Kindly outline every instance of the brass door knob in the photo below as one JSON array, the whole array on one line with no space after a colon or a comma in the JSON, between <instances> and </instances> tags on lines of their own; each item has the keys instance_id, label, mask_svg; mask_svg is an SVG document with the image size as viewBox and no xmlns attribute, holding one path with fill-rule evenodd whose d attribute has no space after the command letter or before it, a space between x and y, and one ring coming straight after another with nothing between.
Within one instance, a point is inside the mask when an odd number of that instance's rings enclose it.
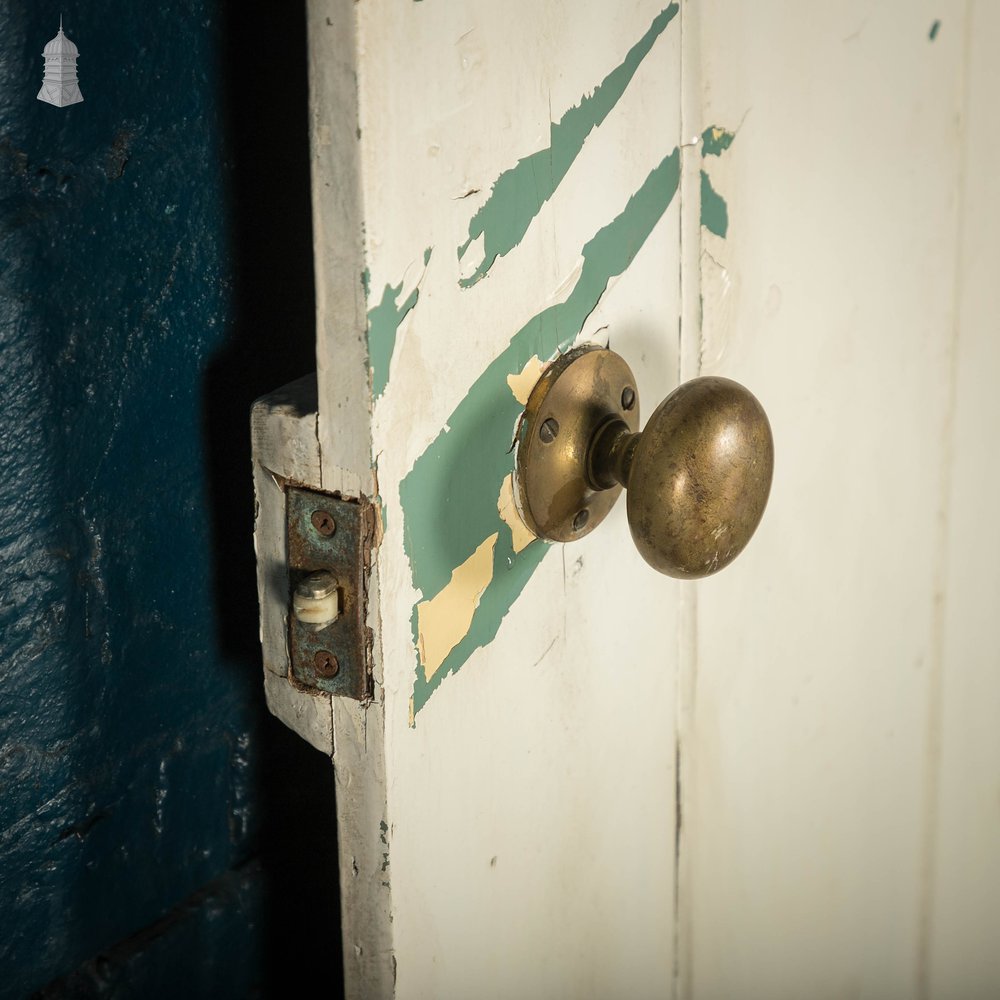
<instances>
[{"instance_id":1,"label":"brass door knob","mask_svg":"<svg viewBox=\"0 0 1000 1000\"><path fill-rule=\"evenodd\" d=\"M558 358L543 374L529 396L521 429L517 459L518 504L525 523L539 538L567 542L586 535L602 521L626 486L628 520L634 543L647 562L660 572L679 578L705 577L728 565L746 546L760 521L768 499L773 471L773 440L767 416L757 399L741 384L719 377L699 377L681 385L656 408L643 431L638 433L639 403L634 376L622 357L607 349L581 348Z\"/></svg>"}]
</instances>

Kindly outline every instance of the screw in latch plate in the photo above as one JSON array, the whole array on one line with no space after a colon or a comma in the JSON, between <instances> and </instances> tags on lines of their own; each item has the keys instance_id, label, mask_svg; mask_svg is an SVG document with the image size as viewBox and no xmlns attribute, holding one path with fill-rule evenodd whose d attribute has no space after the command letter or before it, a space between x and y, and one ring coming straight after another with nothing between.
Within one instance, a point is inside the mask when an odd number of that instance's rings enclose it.
<instances>
[{"instance_id":1,"label":"screw in latch plate","mask_svg":"<svg viewBox=\"0 0 1000 1000\"><path fill-rule=\"evenodd\" d=\"M543 422L539 430L539 436L542 442L548 444L555 440L559 432L559 424L555 419L550 417Z\"/></svg>"},{"instance_id":2,"label":"screw in latch plate","mask_svg":"<svg viewBox=\"0 0 1000 1000\"><path fill-rule=\"evenodd\" d=\"M339 663L336 656L327 650L320 650L315 653L313 664L317 677L325 679L333 678L339 672Z\"/></svg>"},{"instance_id":3,"label":"screw in latch plate","mask_svg":"<svg viewBox=\"0 0 1000 1000\"><path fill-rule=\"evenodd\" d=\"M631 411L635 403L635 391L631 386L627 386L622 390L621 401L622 410Z\"/></svg>"},{"instance_id":4,"label":"screw in latch plate","mask_svg":"<svg viewBox=\"0 0 1000 1000\"><path fill-rule=\"evenodd\" d=\"M336 530L336 523L330 512L323 510L315 510L311 516L311 523L320 535L327 537L331 536Z\"/></svg>"},{"instance_id":5,"label":"screw in latch plate","mask_svg":"<svg viewBox=\"0 0 1000 1000\"><path fill-rule=\"evenodd\" d=\"M573 528L574 532L580 532L586 525L589 519L589 511L585 508L579 511L575 516L573 522Z\"/></svg>"}]
</instances>

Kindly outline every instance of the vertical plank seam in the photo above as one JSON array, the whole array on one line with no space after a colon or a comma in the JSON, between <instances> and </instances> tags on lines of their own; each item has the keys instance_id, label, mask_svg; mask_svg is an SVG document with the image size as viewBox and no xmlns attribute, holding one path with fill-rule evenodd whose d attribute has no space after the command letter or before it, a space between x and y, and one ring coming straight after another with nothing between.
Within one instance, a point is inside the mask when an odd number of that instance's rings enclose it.
<instances>
[{"instance_id":1,"label":"vertical plank seam","mask_svg":"<svg viewBox=\"0 0 1000 1000\"><path fill-rule=\"evenodd\" d=\"M961 68L959 87L959 166L956 195L955 246L952 289L951 324L945 404L942 428L942 453L934 560L932 626L925 745L922 838L919 873L919 914L916 960L916 1000L928 1000L931 993L932 938L934 925L935 878L942 751L942 730L944 683L944 648L947 602L946 588L949 565L948 545L955 444L955 415L957 404L957 381L961 320L961 292L963 281L968 126L969 122L969 62L971 54L972 2L967 0L964 11Z\"/></svg>"},{"instance_id":2,"label":"vertical plank seam","mask_svg":"<svg viewBox=\"0 0 1000 1000\"><path fill-rule=\"evenodd\" d=\"M680 313L678 335L678 382L698 374L702 352L701 263L700 119L701 115L699 33L696 5L684 4L680 13L680 89L681 153L679 259ZM685 844L690 840L684 829L685 806L690 806L692 792L689 781L695 756L693 714L697 666L697 592L693 583L678 582L677 668L675 674L675 823L673 909L673 971L671 995L676 1000L691 996L693 988L691 905L691 880ZM693 812L687 807L688 835Z\"/></svg>"}]
</instances>

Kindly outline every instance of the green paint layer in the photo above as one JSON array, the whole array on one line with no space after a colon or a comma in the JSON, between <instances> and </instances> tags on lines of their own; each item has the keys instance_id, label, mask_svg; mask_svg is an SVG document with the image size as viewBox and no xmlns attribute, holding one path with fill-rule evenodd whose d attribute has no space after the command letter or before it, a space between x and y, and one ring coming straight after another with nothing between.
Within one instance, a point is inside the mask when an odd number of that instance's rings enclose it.
<instances>
[{"instance_id":1,"label":"green paint layer","mask_svg":"<svg viewBox=\"0 0 1000 1000\"><path fill-rule=\"evenodd\" d=\"M730 147L735 137L734 133L717 126L709 126L702 134L702 156L712 155L719 156Z\"/></svg>"},{"instance_id":2,"label":"green paint layer","mask_svg":"<svg viewBox=\"0 0 1000 1000\"><path fill-rule=\"evenodd\" d=\"M448 419L447 424L400 484L400 498L404 516L404 542L411 564L414 587L428 600L449 583L452 574L493 532L500 532L494 551L493 577L481 598L467 635L450 653L429 682L418 665L414 691L414 712L419 711L444 677L458 669L476 649L489 643L496 635L501 622L548 549L537 540L515 555L509 526L498 516L497 503L503 479L514 470L510 439L522 409L508 387L507 376L519 372L534 354L547 359L570 345L601 298L611 278L625 271L671 203L679 182L679 150L675 150L652 171L619 215L584 245L582 270L569 298L538 313L514 335L508 347L486 369ZM417 610L414 606L412 620L415 646L417 639Z\"/></svg>"},{"instance_id":3,"label":"green paint layer","mask_svg":"<svg viewBox=\"0 0 1000 1000\"><path fill-rule=\"evenodd\" d=\"M516 165L498 176L487 200L470 221L468 240L457 249L460 260L473 241L483 236L484 258L472 275L459 281L463 287L471 286L487 274L497 257L505 255L518 244L545 202L550 198L580 152L587 137L593 129L601 124L622 96L641 62L651 49L655 41L678 12L679 6L675 1L656 16L648 30L630 50L622 63L611 72L593 92L567 111L559 121L550 125L550 146L518 161Z\"/></svg>"},{"instance_id":4,"label":"green paint layer","mask_svg":"<svg viewBox=\"0 0 1000 1000\"><path fill-rule=\"evenodd\" d=\"M706 172L701 170L701 224L711 232L718 236L725 238L728 230L728 209L725 201L714 189Z\"/></svg>"},{"instance_id":5,"label":"green paint layer","mask_svg":"<svg viewBox=\"0 0 1000 1000\"><path fill-rule=\"evenodd\" d=\"M372 385L375 398L382 396L388 381L390 364L399 325L405 317L415 306L419 297L419 289L415 288L400 306L397 301L403 287L402 282L397 286L386 285L380 303L368 311L368 339L369 361L372 371Z\"/></svg>"},{"instance_id":6,"label":"green paint layer","mask_svg":"<svg viewBox=\"0 0 1000 1000\"><path fill-rule=\"evenodd\" d=\"M368 341L369 361L372 372L373 395L376 399L382 395L388 382L391 359L399 326L408 313L415 307L419 298L419 287L415 288L400 305L398 299L403 287L403 282L396 286L386 285L380 303L368 311ZM366 268L362 275L362 281L367 300L371 275ZM429 262L433 248L429 247L424 250L423 258L425 269Z\"/></svg>"}]
</instances>

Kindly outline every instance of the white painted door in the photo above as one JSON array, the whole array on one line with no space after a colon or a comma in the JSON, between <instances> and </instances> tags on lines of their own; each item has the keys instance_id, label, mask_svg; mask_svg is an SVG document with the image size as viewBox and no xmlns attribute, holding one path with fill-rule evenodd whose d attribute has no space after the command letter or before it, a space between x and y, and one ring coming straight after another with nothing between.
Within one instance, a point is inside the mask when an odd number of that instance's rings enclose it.
<instances>
[{"instance_id":1,"label":"white painted door","mask_svg":"<svg viewBox=\"0 0 1000 1000\"><path fill-rule=\"evenodd\" d=\"M1000 995L1000 641L992 622L1000 597L1000 529L996 517L1000 355L996 286L1000 125L994 105L1000 81L992 51L1000 35L1000 7L991 3L701 3L685 8L698 41L702 115L739 130L712 180L729 205L727 238L703 233L701 371L739 374L767 403L776 439L776 470L769 511L739 567L696 587L695 636L680 667L683 814L678 929L681 992L699 997L987 997Z\"/></svg>"},{"instance_id":2,"label":"white painted door","mask_svg":"<svg viewBox=\"0 0 1000 1000\"><path fill-rule=\"evenodd\" d=\"M285 431L314 456L286 474L316 487L375 498L381 514L369 603L377 683L371 705L303 694L269 666L271 706L333 757L338 783L348 995L410 998L980 997L1000 992L1000 726L1000 645L988 619L999 597L995 382L1000 364L991 281L996 265L997 72L991 58L1000 12L988 3L642 2L309 0L319 411ZM742 380L769 410L777 453L771 503L756 537L735 564L708 581L679 583L654 574L633 549L622 503L595 533L567 547L528 540L511 504L514 425L541 366L574 343L610 343L635 370L644 417L679 381L703 372Z\"/></svg>"}]
</instances>

